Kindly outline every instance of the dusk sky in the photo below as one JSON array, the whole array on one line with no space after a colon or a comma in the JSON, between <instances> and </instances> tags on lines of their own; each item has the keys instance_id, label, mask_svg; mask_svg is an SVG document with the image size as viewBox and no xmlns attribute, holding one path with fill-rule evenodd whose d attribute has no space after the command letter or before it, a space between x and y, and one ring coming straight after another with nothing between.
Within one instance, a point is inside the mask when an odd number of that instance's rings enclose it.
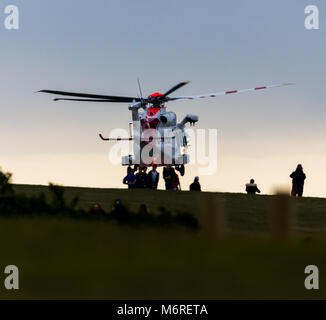
<instances>
[{"instance_id":1,"label":"dusk sky","mask_svg":"<svg viewBox=\"0 0 326 320\"><path fill-rule=\"evenodd\" d=\"M42 89L48 89L130 96L138 93L137 80L139 76L145 94L165 91L180 81L188 80L192 82L172 95L194 95L232 89L241 89L276 83L293 82L297 85L232 96L224 96L203 100L171 102L166 107L176 112L180 122L187 113L197 114L200 118L196 128L205 129L216 128L218 132L218 168L215 175L199 176L203 191L244 192L244 186L251 177L255 179L263 193L272 193L278 188L290 190L291 182L289 175L300 162L307 175L304 195L326 197L326 131L325 127L326 49L326 2L321 0L251 1L173 0L158 1L148 0L70 0L2 0L0 7L0 94L1 121L0 132L0 165L2 169L14 173L14 183L35 184L59 183L63 185L124 188L121 182L127 168L109 163L108 154L111 145L100 140L97 133L108 135L115 128L127 129L131 117L127 104L99 104L72 102L54 102L52 96L35 92ZM5 18L4 9L6 5L18 5L20 16L20 30L6 30L3 24ZM319 7L320 30L306 30L304 8L311 4ZM187 166L185 177L181 179L182 188L187 189L194 176L198 175L198 166Z\"/></svg>"}]
</instances>

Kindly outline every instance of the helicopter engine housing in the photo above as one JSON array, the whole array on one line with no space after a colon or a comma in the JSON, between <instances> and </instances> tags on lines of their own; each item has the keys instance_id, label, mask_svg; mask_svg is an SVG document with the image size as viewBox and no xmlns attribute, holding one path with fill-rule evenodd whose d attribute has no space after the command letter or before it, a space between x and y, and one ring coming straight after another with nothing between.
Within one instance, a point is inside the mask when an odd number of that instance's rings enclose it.
<instances>
[{"instance_id":1,"label":"helicopter engine housing","mask_svg":"<svg viewBox=\"0 0 326 320\"><path fill-rule=\"evenodd\" d=\"M176 114L173 112L166 112L162 114L159 119L160 121L160 126L165 127L175 127L176 125Z\"/></svg>"}]
</instances>

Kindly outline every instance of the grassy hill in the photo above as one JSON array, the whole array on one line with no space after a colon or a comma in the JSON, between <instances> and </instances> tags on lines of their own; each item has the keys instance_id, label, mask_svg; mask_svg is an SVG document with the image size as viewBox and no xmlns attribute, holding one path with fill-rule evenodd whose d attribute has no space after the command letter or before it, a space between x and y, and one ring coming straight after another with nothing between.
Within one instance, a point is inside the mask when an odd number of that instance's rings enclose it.
<instances>
[{"instance_id":1,"label":"grassy hill","mask_svg":"<svg viewBox=\"0 0 326 320\"><path fill-rule=\"evenodd\" d=\"M81 207L87 208L95 203L99 203L104 209L109 211L112 207L115 199L120 199L132 209L137 210L141 204L146 204L149 210L155 212L159 207L163 207L174 212L180 211L191 213L200 217L204 207L207 195L214 195L222 205L226 214L228 227L233 234L248 232L253 235L262 232L268 232L270 228L270 212L273 205L274 197L265 195L249 196L245 194L225 193L207 193L185 192L142 190L112 189L65 187L65 192L67 199L71 199L77 195L80 200L79 202ZM293 208L296 217L295 230L303 234L323 234L326 230L326 198L298 198L293 201ZM15 191L31 195L35 195L42 191L48 193L48 186L15 185Z\"/></svg>"},{"instance_id":2,"label":"grassy hill","mask_svg":"<svg viewBox=\"0 0 326 320\"><path fill-rule=\"evenodd\" d=\"M73 219L48 217L0 218L0 270L9 264L18 265L20 272L20 291L6 291L0 284L0 298L13 299L21 298L101 299L244 299L295 298L326 299L326 282L323 273L326 268L326 199L312 198L296 199L292 205L296 213L295 234L288 240L277 240L270 237L270 212L276 197L270 196L259 196L253 197L242 194L227 194L217 193L213 195L224 208L229 233L223 237L208 237L205 233L189 231L182 228L169 228L129 227L103 221L89 221ZM66 187L67 199L76 195L80 196L80 205L86 208L93 203L100 203L104 209L109 210L114 200L119 198L131 208L136 208L144 202L153 213L161 206L171 210L188 212L200 216L207 200L207 194L202 193L109 189L79 188ZM304 267L310 264L318 265L320 272L320 290L307 291L304 287ZM15 185L15 191L31 195L47 188L42 186Z\"/></svg>"}]
</instances>

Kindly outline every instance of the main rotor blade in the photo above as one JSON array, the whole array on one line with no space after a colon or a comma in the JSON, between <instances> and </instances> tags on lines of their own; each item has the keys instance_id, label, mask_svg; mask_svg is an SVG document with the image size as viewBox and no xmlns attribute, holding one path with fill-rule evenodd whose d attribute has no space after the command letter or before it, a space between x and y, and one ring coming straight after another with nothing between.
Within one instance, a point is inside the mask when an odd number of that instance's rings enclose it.
<instances>
[{"instance_id":1,"label":"main rotor blade","mask_svg":"<svg viewBox=\"0 0 326 320\"><path fill-rule=\"evenodd\" d=\"M184 100L191 100L203 98L214 97L222 95L235 94L237 94L252 91L257 91L270 88L281 87L290 85L294 85L294 83L282 83L284 84L280 84L265 86L258 87L246 89L236 90L232 90L220 92L213 93L200 95L194 96L187 96L183 97L171 98L167 97L165 101Z\"/></svg>"},{"instance_id":2,"label":"main rotor blade","mask_svg":"<svg viewBox=\"0 0 326 320\"><path fill-rule=\"evenodd\" d=\"M107 102L120 103L125 101L119 101L107 99L82 99L66 98L55 98L54 101L72 101L89 102Z\"/></svg>"},{"instance_id":3,"label":"main rotor blade","mask_svg":"<svg viewBox=\"0 0 326 320\"><path fill-rule=\"evenodd\" d=\"M186 81L182 82L176 85L169 90L164 94L162 98L165 98L166 97L173 92L182 87L190 82L191 81Z\"/></svg>"},{"instance_id":4,"label":"main rotor blade","mask_svg":"<svg viewBox=\"0 0 326 320\"><path fill-rule=\"evenodd\" d=\"M136 97L132 97L112 96L105 95L91 94L83 93L67 92L63 91L47 90L42 90L38 92L53 94L67 96L78 97L87 98L100 99L107 100L111 100L111 102L124 102L129 103L135 101L139 101L140 99Z\"/></svg>"}]
</instances>

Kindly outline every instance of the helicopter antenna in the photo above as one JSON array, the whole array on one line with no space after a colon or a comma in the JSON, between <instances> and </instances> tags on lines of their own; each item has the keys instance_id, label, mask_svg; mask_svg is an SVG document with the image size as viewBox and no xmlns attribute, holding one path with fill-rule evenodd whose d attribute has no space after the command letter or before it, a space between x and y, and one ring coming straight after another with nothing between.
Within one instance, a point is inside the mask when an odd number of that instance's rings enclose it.
<instances>
[{"instance_id":1,"label":"helicopter antenna","mask_svg":"<svg viewBox=\"0 0 326 320\"><path fill-rule=\"evenodd\" d=\"M141 104L142 108L145 110L147 110L146 104L148 104L144 101L143 96L143 95L140 82L139 78L137 78L137 80L139 91L140 97L139 97Z\"/></svg>"},{"instance_id":2,"label":"helicopter antenna","mask_svg":"<svg viewBox=\"0 0 326 320\"><path fill-rule=\"evenodd\" d=\"M139 78L137 78L138 86L141 99L142 100L143 100L143 96L140 82Z\"/></svg>"}]
</instances>

